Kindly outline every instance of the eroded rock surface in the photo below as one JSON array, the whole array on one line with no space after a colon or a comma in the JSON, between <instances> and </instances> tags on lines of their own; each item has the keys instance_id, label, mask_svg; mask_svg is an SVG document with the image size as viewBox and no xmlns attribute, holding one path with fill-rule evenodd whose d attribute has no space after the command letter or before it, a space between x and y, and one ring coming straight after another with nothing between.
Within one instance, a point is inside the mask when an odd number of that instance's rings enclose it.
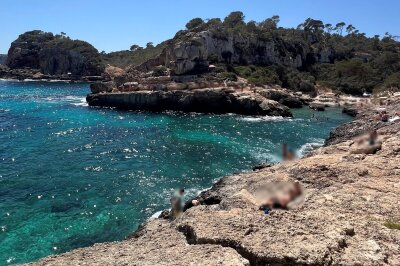
<instances>
[{"instance_id":1,"label":"eroded rock surface","mask_svg":"<svg viewBox=\"0 0 400 266\"><path fill-rule=\"evenodd\" d=\"M292 116L289 108L275 101L266 98L258 94L253 94L238 92L232 89L220 88L212 89L177 90L167 91L138 91L128 92L106 93L91 94L87 96L87 102L92 106L100 106L113 107L130 110L145 110L157 112L166 110L190 112L211 113L233 113L251 115ZM107 86L103 86L98 90L107 90Z\"/></svg>"},{"instance_id":2,"label":"eroded rock surface","mask_svg":"<svg viewBox=\"0 0 400 266\"><path fill-rule=\"evenodd\" d=\"M97 244L90 248L78 249L64 255L64 257L57 256L49 257L37 263L37 265L127 265L230 265L249 265L249 262L237 253L234 249L225 247L220 247L213 245L189 245L184 235L175 229L176 225L165 220L158 219L147 223L141 234L134 238L119 242L101 244Z\"/></svg>"}]
</instances>

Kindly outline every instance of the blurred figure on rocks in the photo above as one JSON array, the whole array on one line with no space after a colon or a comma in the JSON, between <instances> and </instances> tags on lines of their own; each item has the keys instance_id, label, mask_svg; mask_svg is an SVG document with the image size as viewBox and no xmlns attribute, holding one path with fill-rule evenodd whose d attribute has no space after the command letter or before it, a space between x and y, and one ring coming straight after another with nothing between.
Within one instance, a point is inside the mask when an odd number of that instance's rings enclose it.
<instances>
[{"instance_id":1,"label":"blurred figure on rocks","mask_svg":"<svg viewBox=\"0 0 400 266\"><path fill-rule=\"evenodd\" d=\"M282 155L283 161L290 161L295 159L295 153L290 149L288 149L288 147L286 143L285 142L282 146Z\"/></svg>"},{"instance_id":2,"label":"blurred figure on rocks","mask_svg":"<svg viewBox=\"0 0 400 266\"><path fill-rule=\"evenodd\" d=\"M181 188L175 192L173 196L170 200L171 204L171 210L172 218L175 219L179 217L183 210L183 206L184 202L183 198L184 196L184 188Z\"/></svg>"},{"instance_id":3,"label":"blurred figure on rocks","mask_svg":"<svg viewBox=\"0 0 400 266\"><path fill-rule=\"evenodd\" d=\"M374 129L374 130L370 132L369 137L369 145L375 145L377 141L378 137L378 134L376 129Z\"/></svg>"}]
</instances>

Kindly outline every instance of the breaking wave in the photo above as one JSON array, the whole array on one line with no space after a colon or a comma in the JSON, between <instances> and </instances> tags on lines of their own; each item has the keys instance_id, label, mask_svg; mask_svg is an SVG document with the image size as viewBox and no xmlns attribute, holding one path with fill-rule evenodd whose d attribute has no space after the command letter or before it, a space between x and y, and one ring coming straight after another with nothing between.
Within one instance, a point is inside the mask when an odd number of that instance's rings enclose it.
<instances>
[{"instance_id":1,"label":"breaking wave","mask_svg":"<svg viewBox=\"0 0 400 266\"><path fill-rule=\"evenodd\" d=\"M302 157L304 156L313 150L323 146L324 142L324 139L313 139L312 142L309 142L302 145L296 152L298 157Z\"/></svg>"},{"instance_id":2,"label":"breaking wave","mask_svg":"<svg viewBox=\"0 0 400 266\"><path fill-rule=\"evenodd\" d=\"M274 122L291 121L295 121L304 120L298 118L296 119L287 117L277 116L264 116L262 117L239 117L238 119L242 121L251 122Z\"/></svg>"}]
</instances>

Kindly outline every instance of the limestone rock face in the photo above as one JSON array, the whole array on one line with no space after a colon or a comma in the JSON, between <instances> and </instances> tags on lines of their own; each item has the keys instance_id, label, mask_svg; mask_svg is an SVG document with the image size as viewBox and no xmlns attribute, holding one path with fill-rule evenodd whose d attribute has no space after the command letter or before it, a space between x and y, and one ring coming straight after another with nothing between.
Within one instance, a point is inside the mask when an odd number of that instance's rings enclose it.
<instances>
[{"instance_id":1,"label":"limestone rock face","mask_svg":"<svg viewBox=\"0 0 400 266\"><path fill-rule=\"evenodd\" d=\"M114 82L116 87L118 87L126 83L127 79L127 74L125 70L120 68L109 65L105 68L104 75L106 80L109 80Z\"/></svg>"},{"instance_id":2,"label":"limestone rock face","mask_svg":"<svg viewBox=\"0 0 400 266\"><path fill-rule=\"evenodd\" d=\"M233 248L211 245L188 245L185 235L174 229L174 225L164 220L155 220L148 223L142 231L131 238L121 242L97 244L90 248L76 250L63 257L57 256L49 257L37 263L37 265L52 265L56 266L61 265L143 265L147 266L160 265L207 265L250 266L249 261L241 256ZM101 249L101 255L98 253Z\"/></svg>"},{"instance_id":3,"label":"limestone rock face","mask_svg":"<svg viewBox=\"0 0 400 266\"><path fill-rule=\"evenodd\" d=\"M104 106L132 110L145 110L157 112L167 110L190 112L213 113L221 114L222 113L233 113L249 115L255 115L292 116L290 110L277 102L267 99L260 95L251 95L244 93L237 93L231 89L222 89L175 90L169 91L137 91L122 93L109 93L91 94L87 96L87 102L92 106ZM92 88L92 91L106 91L106 87Z\"/></svg>"},{"instance_id":4,"label":"limestone rock face","mask_svg":"<svg viewBox=\"0 0 400 266\"><path fill-rule=\"evenodd\" d=\"M208 69L210 60L217 62L223 62L239 64L244 64L267 65L278 64L296 68L300 68L306 65L309 60L322 62L330 62L333 58L333 51L327 49L319 53L313 52L310 47L304 46L299 43L287 43L283 44L272 39L261 41L256 38L244 38L239 35L231 35L219 37L209 31L197 32L199 33L190 32L183 38L175 40L172 44L167 47L165 53L160 56L165 56L164 62L166 66L172 69L174 73L178 75L202 72Z\"/></svg>"},{"instance_id":5,"label":"limestone rock face","mask_svg":"<svg viewBox=\"0 0 400 266\"><path fill-rule=\"evenodd\" d=\"M72 40L66 37L59 36L55 36L51 33L47 33L40 31L33 31L22 34L11 44L5 64L12 69L19 69L24 68L39 69L43 74L52 75L56 75L69 74L77 76L100 76L104 68L101 63L101 60L97 50L92 46L85 42Z\"/></svg>"},{"instance_id":6,"label":"limestone rock face","mask_svg":"<svg viewBox=\"0 0 400 266\"><path fill-rule=\"evenodd\" d=\"M349 115L353 117L356 117L358 113L358 109L355 107L344 107L342 112Z\"/></svg>"}]
</instances>

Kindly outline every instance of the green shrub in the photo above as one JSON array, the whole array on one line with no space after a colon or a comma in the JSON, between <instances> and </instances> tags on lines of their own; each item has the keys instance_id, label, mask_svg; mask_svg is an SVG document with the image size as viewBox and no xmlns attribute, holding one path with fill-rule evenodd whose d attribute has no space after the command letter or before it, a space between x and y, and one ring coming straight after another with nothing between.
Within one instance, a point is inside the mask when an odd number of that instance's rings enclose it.
<instances>
[{"instance_id":1,"label":"green shrub","mask_svg":"<svg viewBox=\"0 0 400 266\"><path fill-rule=\"evenodd\" d=\"M269 67L251 66L238 66L234 67L234 69L235 73L239 76L245 78L252 84L257 85L255 86L271 85L276 84L281 85L281 82L278 75L275 71L274 68Z\"/></svg>"},{"instance_id":2,"label":"green shrub","mask_svg":"<svg viewBox=\"0 0 400 266\"><path fill-rule=\"evenodd\" d=\"M400 230L400 223L397 223L393 221L389 220L385 222L384 225L386 227L390 229Z\"/></svg>"},{"instance_id":3,"label":"green shrub","mask_svg":"<svg viewBox=\"0 0 400 266\"><path fill-rule=\"evenodd\" d=\"M383 87L389 89L393 90L398 91L400 90L400 73L394 73L392 74L386 78L383 84Z\"/></svg>"},{"instance_id":4,"label":"green shrub","mask_svg":"<svg viewBox=\"0 0 400 266\"><path fill-rule=\"evenodd\" d=\"M186 28L189 30L191 30L204 24L204 21L200 18L195 18L191 20L186 24Z\"/></svg>"},{"instance_id":5,"label":"green shrub","mask_svg":"<svg viewBox=\"0 0 400 266\"><path fill-rule=\"evenodd\" d=\"M101 55L102 59L104 63L123 68L130 66L130 65L137 66L159 55L167 45L168 41L160 44L154 47L149 47L132 51L127 50L123 51L114 52L106 54Z\"/></svg>"},{"instance_id":6,"label":"green shrub","mask_svg":"<svg viewBox=\"0 0 400 266\"><path fill-rule=\"evenodd\" d=\"M236 66L234 69L237 74L241 77L247 78L250 77L253 71L251 67L247 66Z\"/></svg>"},{"instance_id":7,"label":"green shrub","mask_svg":"<svg viewBox=\"0 0 400 266\"><path fill-rule=\"evenodd\" d=\"M219 59L217 55L216 54L212 54L208 56L207 60L211 63L213 64L218 62Z\"/></svg>"},{"instance_id":8,"label":"green shrub","mask_svg":"<svg viewBox=\"0 0 400 266\"><path fill-rule=\"evenodd\" d=\"M270 85L276 84L281 85L281 80L280 82L279 77L276 72L268 68L262 67L263 68L259 68L255 69L248 78L249 82L257 86Z\"/></svg>"},{"instance_id":9,"label":"green shrub","mask_svg":"<svg viewBox=\"0 0 400 266\"><path fill-rule=\"evenodd\" d=\"M238 79L236 74L231 72L223 72L219 74L219 77L224 80L237 81Z\"/></svg>"},{"instance_id":10,"label":"green shrub","mask_svg":"<svg viewBox=\"0 0 400 266\"><path fill-rule=\"evenodd\" d=\"M167 68L164 66L158 66L160 67L156 67L153 71L152 75L156 77L163 76L165 76L167 71Z\"/></svg>"}]
</instances>

